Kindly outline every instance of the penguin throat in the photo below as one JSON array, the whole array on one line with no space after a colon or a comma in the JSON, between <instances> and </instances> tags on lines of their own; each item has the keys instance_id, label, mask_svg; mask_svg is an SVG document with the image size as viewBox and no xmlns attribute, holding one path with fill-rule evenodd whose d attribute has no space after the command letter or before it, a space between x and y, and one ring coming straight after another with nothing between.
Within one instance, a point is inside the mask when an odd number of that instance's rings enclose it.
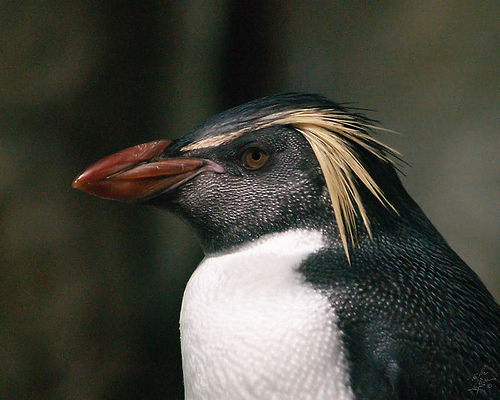
<instances>
[{"instance_id":1,"label":"penguin throat","mask_svg":"<svg viewBox=\"0 0 500 400\"><path fill-rule=\"evenodd\" d=\"M231 252L207 257L194 272L185 291L181 315L181 338L186 398L192 400L212 398L223 399L260 399L264 398L291 399L323 398L340 399L352 399L340 334L336 324L336 315L327 297L305 282L298 269L305 260L324 246L320 232L299 230L269 235Z\"/></svg>"}]
</instances>

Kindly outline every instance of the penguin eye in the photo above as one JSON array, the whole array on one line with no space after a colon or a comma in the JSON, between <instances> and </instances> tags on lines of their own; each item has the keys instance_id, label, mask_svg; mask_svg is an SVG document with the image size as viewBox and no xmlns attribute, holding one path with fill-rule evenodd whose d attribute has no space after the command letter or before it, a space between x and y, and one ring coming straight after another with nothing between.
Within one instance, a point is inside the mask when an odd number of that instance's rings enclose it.
<instances>
[{"instance_id":1,"label":"penguin eye","mask_svg":"<svg viewBox=\"0 0 500 400\"><path fill-rule=\"evenodd\" d=\"M240 158L242 163L244 167L250 170L256 170L262 168L267 163L269 156L265 151L259 148L255 147L251 147L244 150L241 154Z\"/></svg>"}]
</instances>

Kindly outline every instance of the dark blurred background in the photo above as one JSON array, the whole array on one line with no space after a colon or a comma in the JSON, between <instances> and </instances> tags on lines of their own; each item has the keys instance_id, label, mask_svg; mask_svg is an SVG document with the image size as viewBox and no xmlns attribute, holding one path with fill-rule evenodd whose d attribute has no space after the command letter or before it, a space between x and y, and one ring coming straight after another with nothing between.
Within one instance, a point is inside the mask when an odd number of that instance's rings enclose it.
<instances>
[{"instance_id":1,"label":"dark blurred background","mask_svg":"<svg viewBox=\"0 0 500 400\"><path fill-rule=\"evenodd\" d=\"M192 231L174 217L153 209L100 200L70 189L72 179L92 162L128 146L155 139L179 137L218 111L260 96L289 90L318 92L340 101L375 110L370 116L404 135L383 134L382 140L400 150L411 167L403 167L405 186L453 247L480 276L496 298L500 299L499 246L499 67L499 6L497 1L247 1L20 1L0 1L0 399L182 399L182 385L177 319L184 285L202 255Z\"/></svg>"}]
</instances>

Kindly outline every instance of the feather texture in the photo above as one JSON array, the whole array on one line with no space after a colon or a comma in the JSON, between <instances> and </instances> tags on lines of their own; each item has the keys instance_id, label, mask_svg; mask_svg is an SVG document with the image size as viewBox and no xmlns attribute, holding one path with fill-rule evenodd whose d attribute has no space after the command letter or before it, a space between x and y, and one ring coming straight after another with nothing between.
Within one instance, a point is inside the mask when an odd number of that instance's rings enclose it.
<instances>
[{"instance_id":1,"label":"feather texture","mask_svg":"<svg viewBox=\"0 0 500 400\"><path fill-rule=\"evenodd\" d=\"M350 113L341 109L302 108L280 111L256 118L252 122L247 121L242 127L222 134L202 139L186 146L181 150L185 151L217 146L241 136L250 131L254 131L276 125L289 125L301 133L309 143L319 163L327 185L341 239L346 255L349 261L349 245L356 245L356 218L358 214L371 237L370 223L355 182L357 178L385 207L397 212L360 160L356 147L360 147L371 153L383 162L394 164L392 157L397 157L397 152L372 137L372 132L380 128L372 124L371 121L359 115Z\"/></svg>"}]
</instances>

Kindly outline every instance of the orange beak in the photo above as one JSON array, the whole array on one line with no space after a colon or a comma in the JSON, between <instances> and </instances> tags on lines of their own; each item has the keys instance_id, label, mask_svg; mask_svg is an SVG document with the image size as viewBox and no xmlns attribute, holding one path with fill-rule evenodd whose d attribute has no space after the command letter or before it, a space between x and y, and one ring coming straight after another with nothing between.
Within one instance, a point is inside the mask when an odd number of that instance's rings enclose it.
<instances>
[{"instance_id":1,"label":"orange beak","mask_svg":"<svg viewBox=\"0 0 500 400\"><path fill-rule=\"evenodd\" d=\"M138 201L150 198L173 189L179 186L203 172L209 171L222 174L225 170L219 165L209 160L194 158L160 158L161 153L172 143L167 140L160 140L131 147L100 160L88 168L73 181L73 188L82 190L99 197L124 201Z\"/></svg>"}]
</instances>

